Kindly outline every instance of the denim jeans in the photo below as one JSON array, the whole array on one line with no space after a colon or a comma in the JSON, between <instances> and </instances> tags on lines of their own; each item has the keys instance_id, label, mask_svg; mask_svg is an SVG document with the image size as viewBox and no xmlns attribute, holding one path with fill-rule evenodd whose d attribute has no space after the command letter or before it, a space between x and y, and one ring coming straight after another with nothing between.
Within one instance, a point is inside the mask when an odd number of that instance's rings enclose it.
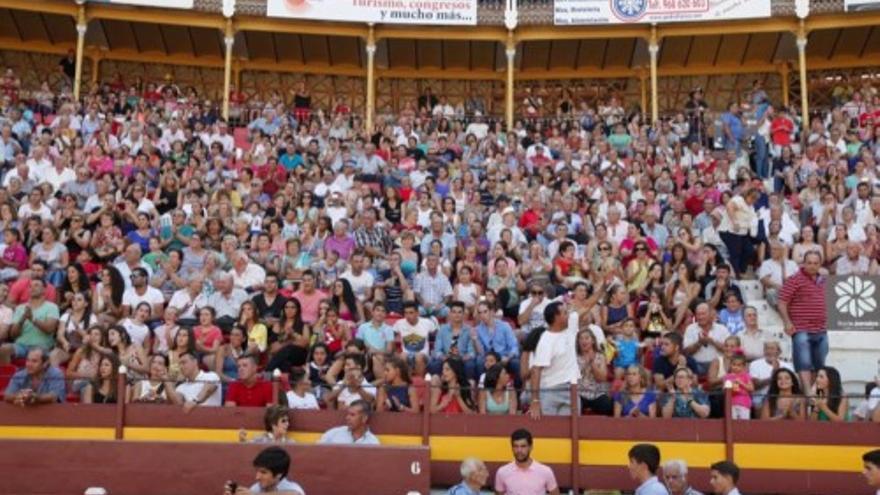
<instances>
[{"instance_id":1,"label":"denim jeans","mask_svg":"<svg viewBox=\"0 0 880 495\"><path fill-rule=\"evenodd\" d=\"M813 371L817 370L825 365L825 359L829 351L828 335L826 331L816 332L812 333L804 331L799 331L792 336L792 354L794 366L797 372L806 371Z\"/></svg>"},{"instance_id":2,"label":"denim jeans","mask_svg":"<svg viewBox=\"0 0 880 495\"><path fill-rule=\"evenodd\" d=\"M769 169L768 146L764 137L759 134L755 136L755 150L756 173L762 180L769 177Z\"/></svg>"}]
</instances>

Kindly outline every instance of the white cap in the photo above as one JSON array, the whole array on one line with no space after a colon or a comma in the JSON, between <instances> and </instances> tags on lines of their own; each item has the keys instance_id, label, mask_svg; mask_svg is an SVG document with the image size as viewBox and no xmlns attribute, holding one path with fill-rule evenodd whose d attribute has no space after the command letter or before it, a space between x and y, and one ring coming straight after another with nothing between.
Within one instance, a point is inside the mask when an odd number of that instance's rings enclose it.
<instances>
[{"instance_id":1,"label":"white cap","mask_svg":"<svg viewBox=\"0 0 880 495\"><path fill-rule=\"evenodd\" d=\"M88 487L84 493L84 495L108 495L108 494L107 490L102 487Z\"/></svg>"}]
</instances>

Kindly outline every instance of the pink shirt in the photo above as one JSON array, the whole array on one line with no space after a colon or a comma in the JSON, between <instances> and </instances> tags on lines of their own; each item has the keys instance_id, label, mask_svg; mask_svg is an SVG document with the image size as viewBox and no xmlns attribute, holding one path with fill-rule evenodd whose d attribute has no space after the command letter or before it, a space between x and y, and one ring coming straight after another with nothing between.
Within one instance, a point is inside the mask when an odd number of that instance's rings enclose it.
<instances>
[{"instance_id":1,"label":"pink shirt","mask_svg":"<svg viewBox=\"0 0 880 495\"><path fill-rule=\"evenodd\" d=\"M19 242L15 243L15 244L7 246L4 251L2 256L5 261L16 264L11 268L14 268L21 271L27 269L28 263L28 255L23 245Z\"/></svg>"},{"instance_id":2,"label":"pink shirt","mask_svg":"<svg viewBox=\"0 0 880 495\"><path fill-rule=\"evenodd\" d=\"M319 307L322 300L328 297L328 295L322 291L316 289L312 294L307 294L300 290L294 293L293 297L297 299L301 306L302 318L305 323L313 324L317 320Z\"/></svg>"},{"instance_id":3,"label":"pink shirt","mask_svg":"<svg viewBox=\"0 0 880 495\"><path fill-rule=\"evenodd\" d=\"M531 464L526 468L521 468L514 462L508 463L497 470L495 478L495 492L502 492L506 495L544 495L558 487L553 471L548 467L532 459Z\"/></svg>"},{"instance_id":4,"label":"pink shirt","mask_svg":"<svg viewBox=\"0 0 880 495\"><path fill-rule=\"evenodd\" d=\"M752 401L750 393L742 387L734 388L731 399L732 405L745 407L750 409L752 405ZM733 382L737 380L742 383L747 383L751 382L750 374L746 371L739 373L729 373L725 375L724 380Z\"/></svg>"}]
</instances>

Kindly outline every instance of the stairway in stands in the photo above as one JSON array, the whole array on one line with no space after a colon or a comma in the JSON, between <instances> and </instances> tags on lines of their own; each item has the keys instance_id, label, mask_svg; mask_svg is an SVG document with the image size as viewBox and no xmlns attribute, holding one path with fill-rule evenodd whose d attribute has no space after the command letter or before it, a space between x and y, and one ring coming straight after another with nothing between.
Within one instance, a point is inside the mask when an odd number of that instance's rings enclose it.
<instances>
[{"instance_id":1,"label":"stairway in stands","mask_svg":"<svg viewBox=\"0 0 880 495\"><path fill-rule=\"evenodd\" d=\"M755 307L758 312L759 327L772 335L782 343L783 355L787 359L791 359L791 341L789 337L784 334L783 322L776 308L771 306L767 301L765 297L763 288L759 280L738 280L737 283L741 290L746 305Z\"/></svg>"}]
</instances>

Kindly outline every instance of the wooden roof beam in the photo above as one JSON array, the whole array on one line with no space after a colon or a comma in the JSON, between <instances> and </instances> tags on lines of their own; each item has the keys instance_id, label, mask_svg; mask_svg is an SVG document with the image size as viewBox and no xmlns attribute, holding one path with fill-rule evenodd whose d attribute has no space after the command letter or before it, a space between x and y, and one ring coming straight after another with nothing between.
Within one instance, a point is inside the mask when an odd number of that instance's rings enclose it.
<instances>
[{"instance_id":1,"label":"wooden roof beam","mask_svg":"<svg viewBox=\"0 0 880 495\"><path fill-rule=\"evenodd\" d=\"M545 41L579 39L577 40L589 39L650 38L652 33L649 25L597 26L541 26L533 25L518 27L514 34L515 41Z\"/></svg>"},{"instance_id":2,"label":"wooden roof beam","mask_svg":"<svg viewBox=\"0 0 880 495\"><path fill-rule=\"evenodd\" d=\"M36 12L47 14L66 15L76 18L78 11L78 6L73 1L61 2L50 0L41 0L37 1L29 0L0 0L0 8L5 8L9 9Z\"/></svg>"},{"instance_id":3,"label":"wooden roof beam","mask_svg":"<svg viewBox=\"0 0 880 495\"><path fill-rule=\"evenodd\" d=\"M278 33L325 35L330 36L346 36L366 38L368 34L368 27L363 24L322 22L321 23L301 21L294 19L281 19L264 17L244 16L236 16L234 22L236 30L243 31L254 31Z\"/></svg>"},{"instance_id":4,"label":"wooden roof beam","mask_svg":"<svg viewBox=\"0 0 880 495\"><path fill-rule=\"evenodd\" d=\"M865 13L834 14L811 16L805 20L805 27L807 32L826 29L839 29L880 25L880 12L875 11L871 12L863 12Z\"/></svg>"},{"instance_id":5,"label":"wooden roof beam","mask_svg":"<svg viewBox=\"0 0 880 495\"><path fill-rule=\"evenodd\" d=\"M472 27L436 26L396 26L380 25L375 27L375 39L384 39L441 40L497 41L495 42L504 42L507 38L507 30L501 27L481 26L477 29Z\"/></svg>"},{"instance_id":6,"label":"wooden roof beam","mask_svg":"<svg viewBox=\"0 0 880 495\"><path fill-rule=\"evenodd\" d=\"M202 12L183 10L166 10L151 8L137 8L90 4L86 8L86 19L97 19L159 24L209 28L224 30L226 25L225 19L221 15Z\"/></svg>"},{"instance_id":7,"label":"wooden roof beam","mask_svg":"<svg viewBox=\"0 0 880 495\"><path fill-rule=\"evenodd\" d=\"M693 36L708 36L721 34L725 35L738 34L750 34L772 32L796 32L798 28L798 22L795 18L775 17L765 19L741 21L732 21L725 23L684 23L664 24L657 27L657 33L659 38L670 37Z\"/></svg>"},{"instance_id":8,"label":"wooden roof beam","mask_svg":"<svg viewBox=\"0 0 880 495\"><path fill-rule=\"evenodd\" d=\"M376 69L377 78L396 79L401 78L414 79L455 80L496 80L501 81L505 79L505 72L487 70L445 69L423 69L419 70L409 69Z\"/></svg>"}]
</instances>

